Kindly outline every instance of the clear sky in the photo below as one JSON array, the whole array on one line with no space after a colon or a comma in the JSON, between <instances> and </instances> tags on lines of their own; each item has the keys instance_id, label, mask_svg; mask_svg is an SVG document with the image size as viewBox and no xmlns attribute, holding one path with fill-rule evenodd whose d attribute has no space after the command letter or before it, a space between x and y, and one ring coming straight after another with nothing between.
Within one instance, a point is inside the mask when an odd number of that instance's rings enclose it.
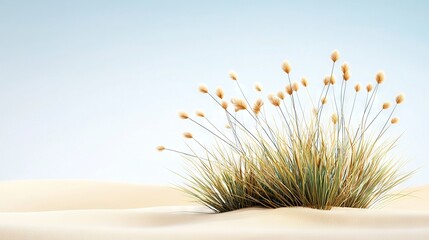
<instances>
[{"instance_id":1,"label":"clear sky","mask_svg":"<svg viewBox=\"0 0 429 240\"><path fill-rule=\"evenodd\" d=\"M175 115L179 109L194 111L197 107L208 108L207 101L195 90L198 84L204 81L211 89L222 84L230 92L227 71L233 69L239 73L242 84L250 89L254 82L260 82L268 88L282 86L281 62L287 58L293 66L293 78L308 76L310 83L317 85L330 68L329 55L334 48L341 52L341 61L347 61L351 65L352 81L371 82L379 69L386 71L386 81L378 99L391 98L401 91L408 97L397 113L401 119L397 132L405 132L396 151L410 161L409 168L421 168L408 185L429 184L429 124L428 63L429 49L429 6L428 1L0 1L0 179L81 178L159 184L175 182L178 178L168 170L180 171L181 157L172 154L155 152L155 147L160 143L180 149L184 147L180 133L189 127Z\"/></svg>"}]
</instances>

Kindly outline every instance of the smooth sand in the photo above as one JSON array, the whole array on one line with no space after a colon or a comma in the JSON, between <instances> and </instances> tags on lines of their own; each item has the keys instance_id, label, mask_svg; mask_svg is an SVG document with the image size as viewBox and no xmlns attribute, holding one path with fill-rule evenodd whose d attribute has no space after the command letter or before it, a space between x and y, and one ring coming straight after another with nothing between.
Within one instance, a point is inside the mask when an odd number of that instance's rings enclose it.
<instances>
[{"instance_id":1,"label":"smooth sand","mask_svg":"<svg viewBox=\"0 0 429 240\"><path fill-rule=\"evenodd\" d=\"M178 191L168 187L96 182L90 181L73 181L24 181L0 182L0 240L32 239L30 240L74 239L189 239L347 239L429 239L429 186L414 188L403 191L406 196L391 202L381 208L373 209L360 209L338 208L328 211L300 208L263 209L259 208L246 209L220 214L214 214L204 206L192 205L191 200Z\"/></svg>"}]
</instances>

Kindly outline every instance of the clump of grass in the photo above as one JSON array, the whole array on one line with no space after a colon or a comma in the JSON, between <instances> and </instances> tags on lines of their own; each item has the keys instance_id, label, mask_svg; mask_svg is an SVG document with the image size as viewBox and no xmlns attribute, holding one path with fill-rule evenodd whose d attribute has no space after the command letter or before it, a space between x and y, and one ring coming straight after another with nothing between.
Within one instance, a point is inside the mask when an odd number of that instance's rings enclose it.
<instances>
[{"instance_id":1,"label":"clump of grass","mask_svg":"<svg viewBox=\"0 0 429 240\"><path fill-rule=\"evenodd\" d=\"M393 104L387 101L380 106L376 105L376 96L386 76L381 71L376 74L374 85L369 83L363 93L359 82L350 89L350 67L346 62L341 67L342 80L337 82L334 73L339 57L339 51L334 51L331 55L332 66L329 74L323 80L323 89L314 102L309 90L309 81L304 76L301 80L301 86L295 81L291 81L292 66L285 60L281 67L286 75L285 89L267 95L267 103L260 97L251 102L240 86L238 75L234 71L229 72L229 77L234 81L242 96L233 98L227 103L223 89L218 87L213 95L205 85L200 85L198 90L213 100L216 105L222 109L228 123L226 129L220 128L207 118L205 112L197 111L195 119L185 112L180 112L179 117L195 124L215 139L213 146L208 146L187 131L182 136L191 141L188 145L189 152L181 151L159 146L158 151L171 151L181 154L188 160L186 182L182 189L203 204L217 212L224 212L254 206L261 206L269 208L300 206L321 209L329 209L333 207L367 208L378 202L389 198L389 191L407 178L410 174L400 174L401 163L390 153L397 143L398 137L388 138L384 135L391 126L398 123L399 118L392 117L396 109L404 100L404 94L397 95ZM263 89L260 84L255 84L256 93L262 95ZM302 98L307 99L307 106Z\"/></svg>"}]
</instances>

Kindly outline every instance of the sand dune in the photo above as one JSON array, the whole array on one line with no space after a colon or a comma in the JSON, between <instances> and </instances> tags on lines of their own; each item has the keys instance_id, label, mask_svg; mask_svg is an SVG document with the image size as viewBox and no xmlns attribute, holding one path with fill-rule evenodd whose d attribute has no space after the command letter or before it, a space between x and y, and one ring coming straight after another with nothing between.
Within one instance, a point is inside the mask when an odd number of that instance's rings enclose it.
<instances>
[{"instance_id":1,"label":"sand dune","mask_svg":"<svg viewBox=\"0 0 429 240\"><path fill-rule=\"evenodd\" d=\"M328 211L300 208L263 209L259 208L246 209L220 214L214 214L203 206L191 205L188 198L176 190L166 187L143 186L127 184L92 182L87 181L18 181L0 183L0 191L2 195L0 202L0 239L29 239L33 240L48 239L170 239L339 239L429 239L429 186L405 190L406 197L394 201L378 209L358 209L338 208Z\"/></svg>"}]
</instances>

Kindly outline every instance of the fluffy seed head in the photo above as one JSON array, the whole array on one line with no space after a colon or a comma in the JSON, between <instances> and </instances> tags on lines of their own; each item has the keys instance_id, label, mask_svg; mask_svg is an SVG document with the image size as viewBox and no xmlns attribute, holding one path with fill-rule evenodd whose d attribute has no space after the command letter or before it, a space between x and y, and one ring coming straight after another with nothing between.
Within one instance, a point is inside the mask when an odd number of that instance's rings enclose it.
<instances>
[{"instance_id":1,"label":"fluffy seed head","mask_svg":"<svg viewBox=\"0 0 429 240\"><path fill-rule=\"evenodd\" d=\"M178 114L181 119L188 119L189 117L189 115L185 112L179 112Z\"/></svg>"},{"instance_id":2,"label":"fluffy seed head","mask_svg":"<svg viewBox=\"0 0 429 240\"><path fill-rule=\"evenodd\" d=\"M405 97L403 93L401 93L395 98L397 99L395 99L397 104L398 104L402 103L405 99Z\"/></svg>"},{"instance_id":3,"label":"fluffy seed head","mask_svg":"<svg viewBox=\"0 0 429 240\"><path fill-rule=\"evenodd\" d=\"M230 129L232 127L228 124L225 124L225 128Z\"/></svg>"},{"instance_id":4,"label":"fluffy seed head","mask_svg":"<svg viewBox=\"0 0 429 240\"><path fill-rule=\"evenodd\" d=\"M203 84L201 84L201 86L200 84L198 88L199 92L206 94L207 92L208 94L208 88Z\"/></svg>"},{"instance_id":5,"label":"fluffy seed head","mask_svg":"<svg viewBox=\"0 0 429 240\"><path fill-rule=\"evenodd\" d=\"M189 139L193 138L193 135L189 132L184 132L183 135L184 137Z\"/></svg>"},{"instance_id":6,"label":"fluffy seed head","mask_svg":"<svg viewBox=\"0 0 429 240\"><path fill-rule=\"evenodd\" d=\"M162 150L163 152L166 148L164 146L160 145L159 147L158 145L156 149L161 152Z\"/></svg>"},{"instance_id":7,"label":"fluffy seed head","mask_svg":"<svg viewBox=\"0 0 429 240\"><path fill-rule=\"evenodd\" d=\"M367 92L371 92L373 89L373 85L372 84L368 84L366 87Z\"/></svg>"},{"instance_id":8,"label":"fluffy seed head","mask_svg":"<svg viewBox=\"0 0 429 240\"><path fill-rule=\"evenodd\" d=\"M275 94L272 94L268 95L268 98L272 105L276 106L277 107L281 106L280 105L280 99L277 97L273 95Z\"/></svg>"},{"instance_id":9,"label":"fluffy seed head","mask_svg":"<svg viewBox=\"0 0 429 240\"><path fill-rule=\"evenodd\" d=\"M335 113L333 113L331 117L331 119L334 125L337 124L338 120L338 115Z\"/></svg>"},{"instance_id":10,"label":"fluffy seed head","mask_svg":"<svg viewBox=\"0 0 429 240\"><path fill-rule=\"evenodd\" d=\"M389 102L385 102L384 104L383 102L382 109L384 109L384 110L389 108L391 105L391 103Z\"/></svg>"},{"instance_id":11,"label":"fluffy seed head","mask_svg":"<svg viewBox=\"0 0 429 240\"><path fill-rule=\"evenodd\" d=\"M219 86L216 90L216 95L221 99L223 99L224 95L224 92L222 88L220 87Z\"/></svg>"},{"instance_id":12,"label":"fluffy seed head","mask_svg":"<svg viewBox=\"0 0 429 240\"><path fill-rule=\"evenodd\" d=\"M380 72L377 72L376 77L376 81L379 85L380 84L384 81L385 77L385 75L383 71L378 71Z\"/></svg>"},{"instance_id":13,"label":"fluffy seed head","mask_svg":"<svg viewBox=\"0 0 429 240\"><path fill-rule=\"evenodd\" d=\"M335 76L331 75L333 76L330 76L329 84L330 83L332 85L334 85L336 83L336 79Z\"/></svg>"},{"instance_id":14,"label":"fluffy seed head","mask_svg":"<svg viewBox=\"0 0 429 240\"><path fill-rule=\"evenodd\" d=\"M354 87L355 91L358 92L361 90L361 86L358 82Z\"/></svg>"},{"instance_id":15,"label":"fluffy seed head","mask_svg":"<svg viewBox=\"0 0 429 240\"><path fill-rule=\"evenodd\" d=\"M262 90L262 87L259 83L255 83L255 90L259 92L263 91Z\"/></svg>"},{"instance_id":16,"label":"fluffy seed head","mask_svg":"<svg viewBox=\"0 0 429 240\"><path fill-rule=\"evenodd\" d=\"M343 74L343 78L346 82L347 81L350 79L350 75L349 71L348 71Z\"/></svg>"},{"instance_id":17,"label":"fluffy seed head","mask_svg":"<svg viewBox=\"0 0 429 240\"><path fill-rule=\"evenodd\" d=\"M299 86L298 82L294 82L293 81L292 86L293 91L297 92L299 90Z\"/></svg>"},{"instance_id":18,"label":"fluffy seed head","mask_svg":"<svg viewBox=\"0 0 429 240\"><path fill-rule=\"evenodd\" d=\"M283 71L287 73L288 75L291 71L291 67L287 60L285 60L284 62L283 60L282 67Z\"/></svg>"},{"instance_id":19,"label":"fluffy seed head","mask_svg":"<svg viewBox=\"0 0 429 240\"><path fill-rule=\"evenodd\" d=\"M309 86L308 85L308 81L306 77L302 77L301 80L301 84L305 87Z\"/></svg>"},{"instance_id":20,"label":"fluffy seed head","mask_svg":"<svg viewBox=\"0 0 429 240\"><path fill-rule=\"evenodd\" d=\"M326 104L327 102L327 98L325 97L324 96L321 100L322 105Z\"/></svg>"},{"instance_id":21,"label":"fluffy seed head","mask_svg":"<svg viewBox=\"0 0 429 240\"><path fill-rule=\"evenodd\" d=\"M326 75L323 80L323 82L325 86L329 84L330 82L330 76L328 75Z\"/></svg>"},{"instance_id":22,"label":"fluffy seed head","mask_svg":"<svg viewBox=\"0 0 429 240\"><path fill-rule=\"evenodd\" d=\"M339 59L340 55L338 50L334 50L331 55L331 59L334 63L335 62Z\"/></svg>"},{"instance_id":23,"label":"fluffy seed head","mask_svg":"<svg viewBox=\"0 0 429 240\"><path fill-rule=\"evenodd\" d=\"M238 76L237 78L237 73L236 72L231 70L231 71L228 72L230 78L235 81L236 79L237 81Z\"/></svg>"},{"instance_id":24,"label":"fluffy seed head","mask_svg":"<svg viewBox=\"0 0 429 240\"><path fill-rule=\"evenodd\" d=\"M291 85L287 85L285 89L287 94L292 95L293 94L293 90Z\"/></svg>"},{"instance_id":25,"label":"fluffy seed head","mask_svg":"<svg viewBox=\"0 0 429 240\"><path fill-rule=\"evenodd\" d=\"M318 109L316 108L312 108L312 112L314 116L317 116L318 114Z\"/></svg>"},{"instance_id":26,"label":"fluffy seed head","mask_svg":"<svg viewBox=\"0 0 429 240\"><path fill-rule=\"evenodd\" d=\"M228 103L226 101L222 101L221 105L223 109L227 110L228 106Z\"/></svg>"},{"instance_id":27,"label":"fluffy seed head","mask_svg":"<svg viewBox=\"0 0 429 240\"><path fill-rule=\"evenodd\" d=\"M196 110L196 116L201 117L205 117L205 115L203 111L198 110L197 112Z\"/></svg>"},{"instance_id":28,"label":"fluffy seed head","mask_svg":"<svg viewBox=\"0 0 429 240\"><path fill-rule=\"evenodd\" d=\"M252 109L255 114L255 115L259 114L264 103L262 100L263 99L258 98L255 102L253 106L253 109Z\"/></svg>"},{"instance_id":29,"label":"fluffy seed head","mask_svg":"<svg viewBox=\"0 0 429 240\"><path fill-rule=\"evenodd\" d=\"M349 71L349 67L348 63L344 63L341 65L341 69L343 73L344 74Z\"/></svg>"},{"instance_id":30,"label":"fluffy seed head","mask_svg":"<svg viewBox=\"0 0 429 240\"><path fill-rule=\"evenodd\" d=\"M399 122L399 118L397 117L395 117L391 119L391 124L395 124Z\"/></svg>"},{"instance_id":31,"label":"fluffy seed head","mask_svg":"<svg viewBox=\"0 0 429 240\"><path fill-rule=\"evenodd\" d=\"M277 93L277 97L282 100L285 98L284 92L280 91Z\"/></svg>"},{"instance_id":32,"label":"fluffy seed head","mask_svg":"<svg viewBox=\"0 0 429 240\"><path fill-rule=\"evenodd\" d=\"M247 105L245 101L242 99L235 99L233 105L234 103L235 108L235 112L237 112L241 110L245 110L247 109Z\"/></svg>"}]
</instances>

